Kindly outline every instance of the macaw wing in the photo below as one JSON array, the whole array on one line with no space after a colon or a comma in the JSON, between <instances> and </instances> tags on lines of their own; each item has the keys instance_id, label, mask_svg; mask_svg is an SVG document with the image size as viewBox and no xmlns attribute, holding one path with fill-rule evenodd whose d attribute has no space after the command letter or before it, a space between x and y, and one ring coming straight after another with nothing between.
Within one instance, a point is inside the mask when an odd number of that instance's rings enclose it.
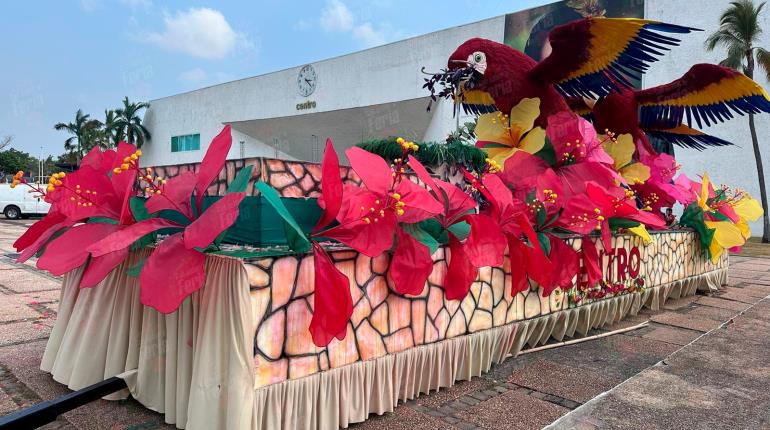
<instances>
[{"instance_id":1,"label":"macaw wing","mask_svg":"<svg viewBox=\"0 0 770 430\"><path fill-rule=\"evenodd\" d=\"M570 96L564 97L564 98L571 111L580 116L592 122L593 122L593 117L592 104L594 103L589 104L589 101L582 97Z\"/></svg>"},{"instance_id":2,"label":"macaw wing","mask_svg":"<svg viewBox=\"0 0 770 430\"><path fill-rule=\"evenodd\" d=\"M642 127L664 124L674 126L683 123L686 115L686 123L692 127L694 120L698 127L707 126L733 118L734 114L770 112L770 96L761 86L746 76L732 69L712 64L696 64L680 78L668 84L636 92L636 99L640 106L640 120Z\"/></svg>"},{"instance_id":3,"label":"macaw wing","mask_svg":"<svg viewBox=\"0 0 770 430\"><path fill-rule=\"evenodd\" d=\"M683 147L695 149L699 150L703 150L709 147L734 145L733 143L714 136L712 136L682 124L672 128L665 127L657 128L645 128L644 130L649 136Z\"/></svg>"},{"instance_id":4,"label":"macaw wing","mask_svg":"<svg viewBox=\"0 0 770 430\"><path fill-rule=\"evenodd\" d=\"M672 46L677 46L680 40L660 33L688 33L697 29L648 20L625 18L606 18L596 17L579 20L557 27L550 32L549 39L552 50L551 54L530 71L530 77L546 83L554 84L563 94L573 96L600 97L619 89L619 86L631 87L628 76L638 78Z\"/></svg>"},{"instance_id":5,"label":"macaw wing","mask_svg":"<svg viewBox=\"0 0 770 430\"><path fill-rule=\"evenodd\" d=\"M489 93L479 90L469 90L465 91L461 91L454 99L456 105L461 105L465 113L468 114L481 115L487 113L495 112L498 110L492 97Z\"/></svg>"}]
</instances>

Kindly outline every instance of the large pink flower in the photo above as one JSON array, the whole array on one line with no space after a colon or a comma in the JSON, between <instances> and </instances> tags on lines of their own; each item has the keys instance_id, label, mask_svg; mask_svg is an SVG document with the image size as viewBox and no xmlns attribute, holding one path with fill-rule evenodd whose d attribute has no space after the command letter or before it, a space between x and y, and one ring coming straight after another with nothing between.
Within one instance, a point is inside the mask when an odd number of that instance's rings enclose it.
<instances>
[{"instance_id":1,"label":"large pink flower","mask_svg":"<svg viewBox=\"0 0 770 430\"><path fill-rule=\"evenodd\" d=\"M176 211L186 218L186 223L181 223L161 218L151 218L123 227L86 248L95 259L119 252L125 254L130 246L145 235L163 229L172 229L177 231L160 243L144 264L140 275L141 303L164 313L170 313L176 310L185 298L202 287L205 280L205 257L203 250L215 241L217 237L234 223L239 213L238 207L246 194L242 192L229 193L203 211L202 204L205 191L221 170L232 142L229 124L211 142L197 174L182 175L159 187L146 204L147 212L154 213L163 209ZM194 198L195 204L194 210L190 203Z\"/></svg>"},{"instance_id":2,"label":"large pink flower","mask_svg":"<svg viewBox=\"0 0 770 430\"><path fill-rule=\"evenodd\" d=\"M554 150L557 165L568 165L583 162L595 162L611 165L615 162L604 150L602 145L592 124L581 117L571 112L566 111L549 116L546 133Z\"/></svg>"},{"instance_id":3,"label":"large pink flower","mask_svg":"<svg viewBox=\"0 0 770 430\"><path fill-rule=\"evenodd\" d=\"M473 213L477 203L466 193L454 185L432 178L422 164L414 158L410 157L409 164L418 176L431 190L431 195L443 209L435 218L448 237L450 255L445 285L446 297L451 300L461 299L466 296L481 267L503 265L506 244L499 226L492 217L485 214ZM453 227L466 222L470 228L467 238L462 239L453 232Z\"/></svg>"},{"instance_id":4,"label":"large pink flower","mask_svg":"<svg viewBox=\"0 0 770 430\"><path fill-rule=\"evenodd\" d=\"M120 143L117 150L103 151L98 147L91 150L83 159L79 170L54 181L54 190L47 193L46 198L52 205L48 215L33 225L14 245L22 252L18 260L23 262L45 247L45 251L37 263L38 267L60 276L88 262L88 266L80 282L81 287L94 287L127 256L127 250L89 259L87 247L123 227L135 223L129 204L136 178L135 173L114 174L113 170L124 164L137 165L140 154L132 144ZM68 228L64 233L52 240L55 234ZM73 242L79 245L76 249L72 247ZM89 223L71 227L82 222Z\"/></svg>"},{"instance_id":5,"label":"large pink flower","mask_svg":"<svg viewBox=\"0 0 770 430\"><path fill-rule=\"evenodd\" d=\"M611 249L611 231L609 223L612 218L633 220L654 228L661 228L665 226L665 222L657 216L644 211L640 211L629 197L620 192L608 190L593 182L589 182L586 186L586 194L576 195L568 202L557 224L570 231L584 235L597 231L601 233L605 249Z\"/></svg>"}]
</instances>

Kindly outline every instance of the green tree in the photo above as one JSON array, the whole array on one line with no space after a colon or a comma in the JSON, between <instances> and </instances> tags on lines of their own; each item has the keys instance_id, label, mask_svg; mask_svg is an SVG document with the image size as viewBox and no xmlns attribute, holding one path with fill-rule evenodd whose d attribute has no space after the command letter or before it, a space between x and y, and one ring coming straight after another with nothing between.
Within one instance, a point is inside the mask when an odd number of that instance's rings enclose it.
<instances>
[{"instance_id":1,"label":"green tree","mask_svg":"<svg viewBox=\"0 0 770 430\"><path fill-rule=\"evenodd\" d=\"M135 144L140 149L145 141L151 138L149 131L142 125L142 117L139 116L140 111L149 107L149 103L143 102L134 103L129 101L128 97L123 98L123 107L119 108L115 110L116 117L115 122L116 129L125 136L125 140L129 143Z\"/></svg>"},{"instance_id":2,"label":"green tree","mask_svg":"<svg viewBox=\"0 0 770 430\"><path fill-rule=\"evenodd\" d=\"M721 14L719 29L709 36L706 42L706 48L710 51L720 47L726 50L727 57L719 64L742 71L747 76L753 79L757 67L770 79L770 51L754 45L759 42L762 30L760 23L760 16L765 6L765 2L755 5L753 0L738 0L730 3L730 7ZM768 197L761 155L762 155L756 131L754 115L748 114L749 126L758 174L762 206L764 211L762 241L766 243L770 242L770 215L768 211Z\"/></svg>"},{"instance_id":3,"label":"green tree","mask_svg":"<svg viewBox=\"0 0 770 430\"><path fill-rule=\"evenodd\" d=\"M10 147L10 149L0 152L0 175L5 176L5 175L14 174L20 170L25 172L25 176L33 176L38 173L38 159L25 152Z\"/></svg>"},{"instance_id":4,"label":"green tree","mask_svg":"<svg viewBox=\"0 0 770 430\"><path fill-rule=\"evenodd\" d=\"M77 160L82 159L84 153L89 150L99 142L97 138L101 123L97 120L90 119L90 114L84 114L81 109L77 109L74 122L66 123L58 123L54 125L54 129L67 132L72 135L64 141L64 147L67 152L74 153Z\"/></svg>"},{"instance_id":5,"label":"green tree","mask_svg":"<svg viewBox=\"0 0 770 430\"><path fill-rule=\"evenodd\" d=\"M108 143L108 147L112 148L116 148L119 143L125 140L125 136L124 131L119 128L117 120L118 118L117 114L115 110L105 110L105 119L103 123L103 128L102 130Z\"/></svg>"}]
</instances>

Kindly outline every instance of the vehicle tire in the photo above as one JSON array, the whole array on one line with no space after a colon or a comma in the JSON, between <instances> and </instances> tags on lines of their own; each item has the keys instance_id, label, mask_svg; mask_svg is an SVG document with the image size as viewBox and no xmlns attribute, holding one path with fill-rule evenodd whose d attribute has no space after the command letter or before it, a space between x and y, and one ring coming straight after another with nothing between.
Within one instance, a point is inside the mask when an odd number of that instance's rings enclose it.
<instances>
[{"instance_id":1,"label":"vehicle tire","mask_svg":"<svg viewBox=\"0 0 770 430\"><path fill-rule=\"evenodd\" d=\"M4 214L7 219L16 220L20 218L21 216L21 212L19 208L16 206L10 205L5 208L4 213Z\"/></svg>"}]
</instances>

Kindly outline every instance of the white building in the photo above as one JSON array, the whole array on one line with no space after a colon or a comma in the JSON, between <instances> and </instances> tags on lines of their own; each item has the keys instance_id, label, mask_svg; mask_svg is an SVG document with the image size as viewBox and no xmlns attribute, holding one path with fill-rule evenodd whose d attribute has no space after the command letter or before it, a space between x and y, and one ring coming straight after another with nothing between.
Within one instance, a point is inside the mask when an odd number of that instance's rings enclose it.
<instances>
[{"instance_id":1,"label":"white building","mask_svg":"<svg viewBox=\"0 0 770 430\"><path fill-rule=\"evenodd\" d=\"M209 143L225 124L232 124L234 144L228 158L269 157L319 161L326 136L331 137L338 151L367 139L397 135L421 141L443 140L458 124L471 119L465 116L453 117L451 103L443 101L426 112L429 99L420 70L438 71L458 45L472 37L483 37L521 48L547 33L547 28L580 16L562 2L542 7L496 17L313 63L154 100L145 116L145 123L153 137L143 148L147 165L168 165L200 161ZM717 63L724 57L722 52L706 52L703 45L707 35L718 27L720 13L729 6L729 0L602 0L608 16L633 16L702 28L705 32L681 35L682 43L653 66L642 82L644 87L666 83L681 76L693 64L703 62ZM676 155L688 176L695 177L707 170L715 182L740 186L759 198L756 167L746 118L739 118L728 123L709 128L707 132L734 142L739 146L699 151L677 148ZM764 148L770 148L770 115L757 117L757 130ZM764 169L770 172L770 151L765 151ZM764 33L762 46L770 47L770 33ZM770 14L765 13L763 27L770 30ZM758 83L770 88L763 76L757 76ZM761 234L761 224L754 223L754 234Z\"/></svg>"}]
</instances>

